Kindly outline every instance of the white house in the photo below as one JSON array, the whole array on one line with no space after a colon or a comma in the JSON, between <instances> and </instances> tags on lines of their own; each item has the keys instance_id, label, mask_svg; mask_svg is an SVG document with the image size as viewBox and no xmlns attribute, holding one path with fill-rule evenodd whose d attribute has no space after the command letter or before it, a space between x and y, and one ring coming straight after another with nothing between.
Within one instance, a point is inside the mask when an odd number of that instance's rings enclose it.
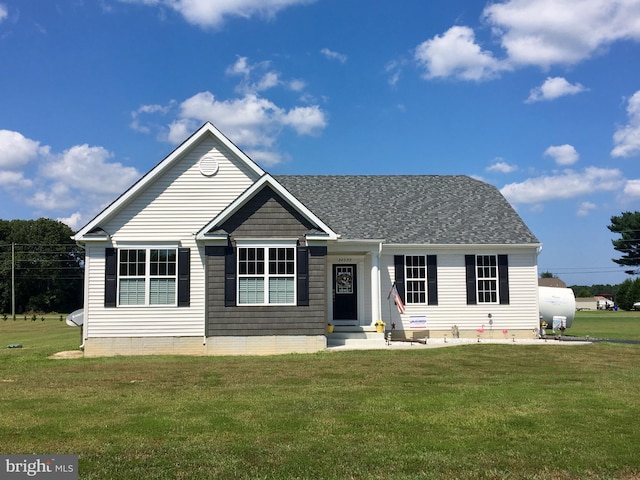
<instances>
[{"instance_id":1,"label":"white house","mask_svg":"<svg viewBox=\"0 0 640 480\"><path fill-rule=\"evenodd\" d=\"M374 324L382 319L395 338L416 333L441 338L456 328L461 337L478 335L477 330L509 331L509 335L529 337L538 328L537 261L540 243L495 187L465 176L270 176L212 125L208 122L86 225L73 238L86 248L84 311L84 355L189 354L213 355L312 352L325 349L328 339L361 335L373 342L383 340L383 333L376 334ZM399 309L389 295L394 285L403 305ZM326 334L327 323L335 325L335 334Z\"/></svg>"}]
</instances>

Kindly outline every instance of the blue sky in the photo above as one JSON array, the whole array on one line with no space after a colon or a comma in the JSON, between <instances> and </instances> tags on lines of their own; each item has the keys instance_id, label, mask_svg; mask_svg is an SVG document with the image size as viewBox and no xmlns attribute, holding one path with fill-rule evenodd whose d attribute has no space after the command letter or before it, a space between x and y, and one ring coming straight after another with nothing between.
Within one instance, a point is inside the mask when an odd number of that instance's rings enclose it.
<instances>
[{"instance_id":1,"label":"blue sky","mask_svg":"<svg viewBox=\"0 0 640 480\"><path fill-rule=\"evenodd\" d=\"M554 273L570 284L619 283L628 277L610 259L618 256L611 246L612 233L607 230L611 215L640 210L640 0L436 0L432 1L326 0L0 0L0 219L51 217L78 229L207 120L214 124L271 174L466 174L498 186L544 245L538 268Z\"/></svg>"}]
</instances>

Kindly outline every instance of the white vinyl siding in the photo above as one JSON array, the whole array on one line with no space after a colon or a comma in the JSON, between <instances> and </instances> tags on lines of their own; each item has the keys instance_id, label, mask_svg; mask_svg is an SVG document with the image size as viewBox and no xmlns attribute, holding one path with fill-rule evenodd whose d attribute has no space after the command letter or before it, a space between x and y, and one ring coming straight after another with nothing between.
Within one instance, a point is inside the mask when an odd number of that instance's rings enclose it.
<instances>
[{"instance_id":1,"label":"white vinyl siding","mask_svg":"<svg viewBox=\"0 0 640 480\"><path fill-rule=\"evenodd\" d=\"M205 293L204 246L196 243L193 234L197 232L254 182L259 176L242 162L238 161L229 151L212 137L207 136L173 164L154 182L100 227L109 232L112 242L93 242L87 244L85 272L85 337L120 337L203 336L205 331ZM190 289L190 307L156 306L147 309L134 306L104 307L105 277L105 247L130 248L135 243L145 247L161 244L174 243L191 250ZM201 175L197 163L203 155L212 152L217 155L219 170L215 175L208 177Z\"/></svg>"},{"instance_id":2,"label":"white vinyl siding","mask_svg":"<svg viewBox=\"0 0 640 480\"><path fill-rule=\"evenodd\" d=\"M537 282L538 276L536 247L526 248L517 248L506 246L499 250L478 248L477 255L489 255L508 254L509 262L509 305L480 303L476 305L467 305L466 284L465 253L469 253L458 248L449 250L445 248L422 250L416 247L408 251L388 249L381 258L381 292L386 293L390 291L394 275L394 255L436 255L438 267L438 305L416 304L405 303L407 313L400 315L391 300L383 299L382 318L389 324L396 323L396 329L409 330L410 316L427 316L427 330L436 331L450 331L454 324L461 330L475 331L483 326L489 331L489 321L488 314L492 314L493 329L501 335L502 329L513 330L532 330L537 327L539 319Z\"/></svg>"}]
</instances>

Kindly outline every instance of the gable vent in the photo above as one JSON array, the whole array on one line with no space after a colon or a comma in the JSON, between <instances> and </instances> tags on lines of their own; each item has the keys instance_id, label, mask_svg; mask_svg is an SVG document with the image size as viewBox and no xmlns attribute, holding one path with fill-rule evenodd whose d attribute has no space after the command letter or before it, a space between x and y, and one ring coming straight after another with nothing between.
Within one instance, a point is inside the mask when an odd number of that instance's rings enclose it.
<instances>
[{"instance_id":1,"label":"gable vent","mask_svg":"<svg viewBox=\"0 0 640 480\"><path fill-rule=\"evenodd\" d=\"M216 174L219 168L218 162L216 158L216 151L212 150L202 156L199 162L199 169L202 175L207 176L212 176Z\"/></svg>"}]
</instances>

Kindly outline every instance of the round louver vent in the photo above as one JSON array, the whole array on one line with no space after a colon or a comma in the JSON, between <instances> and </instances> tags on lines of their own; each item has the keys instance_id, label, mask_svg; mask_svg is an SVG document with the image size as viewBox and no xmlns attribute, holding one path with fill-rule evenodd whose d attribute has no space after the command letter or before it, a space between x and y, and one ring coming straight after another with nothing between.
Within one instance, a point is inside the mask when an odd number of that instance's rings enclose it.
<instances>
[{"instance_id":1,"label":"round louver vent","mask_svg":"<svg viewBox=\"0 0 640 480\"><path fill-rule=\"evenodd\" d=\"M215 152L208 152L207 154L203 155L199 162L199 169L202 174L206 176L211 176L217 173L219 166L217 161L215 157Z\"/></svg>"}]
</instances>

